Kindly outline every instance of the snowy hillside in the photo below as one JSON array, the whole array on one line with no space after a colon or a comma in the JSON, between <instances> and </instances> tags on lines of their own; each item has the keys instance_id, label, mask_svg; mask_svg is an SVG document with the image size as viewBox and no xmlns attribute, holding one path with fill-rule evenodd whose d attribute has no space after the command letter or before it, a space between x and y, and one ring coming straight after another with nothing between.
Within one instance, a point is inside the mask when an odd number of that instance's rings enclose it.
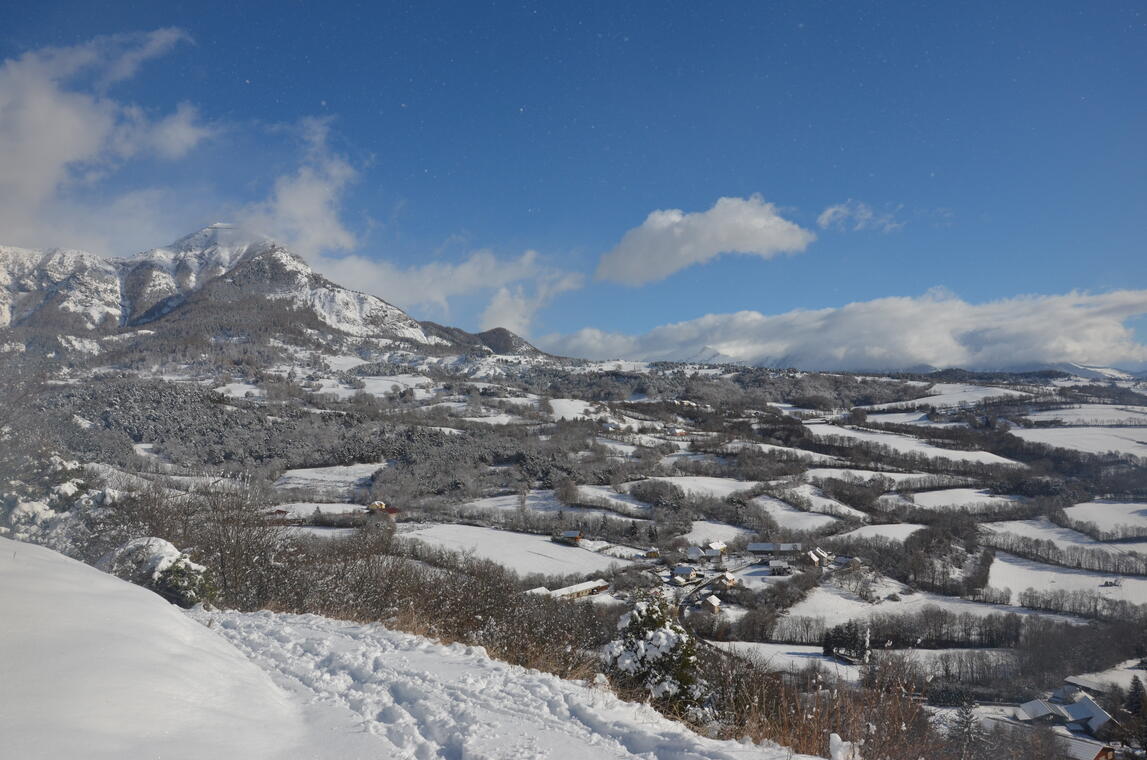
<instances>
[{"instance_id":1,"label":"snowy hillside","mask_svg":"<svg viewBox=\"0 0 1147 760\"><path fill-rule=\"evenodd\" d=\"M777 760L795 757L786 750L705 739L643 705L621 702L611 693L492 660L480 648L442 645L375 626L334 621L313 616L194 611L188 616L153 594L44 548L0 539L0 683L0 733L9 756L46 758L203 757L283 758L449 757L454 758L698 758Z\"/></svg>"}]
</instances>

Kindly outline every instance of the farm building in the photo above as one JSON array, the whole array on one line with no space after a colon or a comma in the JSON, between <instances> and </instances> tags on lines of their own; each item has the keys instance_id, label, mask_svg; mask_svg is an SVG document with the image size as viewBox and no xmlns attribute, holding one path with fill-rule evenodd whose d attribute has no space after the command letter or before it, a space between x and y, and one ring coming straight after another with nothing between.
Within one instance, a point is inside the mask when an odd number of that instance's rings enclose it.
<instances>
[{"instance_id":1,"label":"farm building","mask_svg":"<svg viewBox=\"0 0 1147 760\"><path fill-rule=\"evenodd\" d=\"M702 610L714 614L719 613L721 608L721 601L716 595L711 595L702 600L701 605Z\"/></svg>"},{"instance_id":2,"label":"farm building","mask_svg":"<svg viewBox=\"0 0 1147 760\"><path fill-rule=\"evenodd\" d=\"M601 579L592 580L558 589L548 592L551 598L577 599L603 592L609 588L609 584L605 581Z\"/></svg>"},{"instance_id":3,"label":"farm building","mask_svg":"<svg viewBox=\"0 0 1147 760\"><path fill-rule=\"evenodd\" d=\"M557 543L573 546L579 546L583 538L583 533L579 530L566 530L557 535L553 536L551 540Z\"/></svg>"}]
</instances>

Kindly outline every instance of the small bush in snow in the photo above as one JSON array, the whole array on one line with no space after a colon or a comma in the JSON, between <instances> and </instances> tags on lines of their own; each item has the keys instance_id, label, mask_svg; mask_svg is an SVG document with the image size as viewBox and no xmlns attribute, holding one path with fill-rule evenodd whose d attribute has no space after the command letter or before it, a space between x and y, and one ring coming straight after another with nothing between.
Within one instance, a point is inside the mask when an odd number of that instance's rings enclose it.
<instances>
[{"instance_id":1,"label":"small bush in snow","mask_svg":"<svg viewBox=\"0 0 1147 760\"><path fill-rule=\"evenodd\" d=\"M204 577L205 568L193 562L169 542L159 538L149 537L132 540L102 557L97 564L99 568L118 577L153 590L172 603L189 608L204 598L207 589Z\"/></svg>"}]
</instances>

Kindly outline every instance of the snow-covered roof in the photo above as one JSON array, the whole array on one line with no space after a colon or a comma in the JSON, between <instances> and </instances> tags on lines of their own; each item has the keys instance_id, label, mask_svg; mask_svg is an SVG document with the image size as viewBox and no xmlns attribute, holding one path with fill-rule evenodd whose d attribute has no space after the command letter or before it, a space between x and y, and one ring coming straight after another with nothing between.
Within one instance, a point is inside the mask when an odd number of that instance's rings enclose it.
<instances>
[{"instance_id":1,"label":"snow-covered roof","mask_svg":"<svg viewBox=\"0 0 1147 760\"><path fill-rule=\"evenodd\" d=\"M704 602L714 607L719 607L721 604L721 599L714 595L710 595L704 599Z\"/></svg>"},{"instance_id":2,"label":"snow-covered roof","mask_svg":"<svg viewBox=\"0 0 1147 760\"><path fill-rule=\"evenodd\" d=\"M608 588L608 583L601 579L596 579L584 582L565 587L549 592L550 597L556 598L587 593Z\"/></svg>"}]
</instances>

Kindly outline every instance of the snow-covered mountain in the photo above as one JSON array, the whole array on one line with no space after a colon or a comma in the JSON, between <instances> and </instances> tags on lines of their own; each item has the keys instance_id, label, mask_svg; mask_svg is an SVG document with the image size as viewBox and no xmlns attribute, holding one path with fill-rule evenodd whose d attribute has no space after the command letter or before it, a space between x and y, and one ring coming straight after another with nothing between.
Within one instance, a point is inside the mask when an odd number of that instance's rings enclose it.
<instances>
[{"instance_id":1,"label":"snow-covered mountain","mask_svg":"<svg viewBox=\"0 0 1147 760\"><path fill-rule=\"evenodd\" d=\"M247 298L264 298L313 316L322 326L349 336L428 346L482 347L495 353L538 353L529 343L506 331L489 331L478 336L437 325L424 326L400 309L376 297L339 286L312 270L303 260L274 241L227 224L215 224L166 245L124 259L105 259L83 251L65 250L44 251L0 246L0 327L45 328L75 334L100 336L155 323L171 315L214 309Z\"/></svg>"}]
</instances>

